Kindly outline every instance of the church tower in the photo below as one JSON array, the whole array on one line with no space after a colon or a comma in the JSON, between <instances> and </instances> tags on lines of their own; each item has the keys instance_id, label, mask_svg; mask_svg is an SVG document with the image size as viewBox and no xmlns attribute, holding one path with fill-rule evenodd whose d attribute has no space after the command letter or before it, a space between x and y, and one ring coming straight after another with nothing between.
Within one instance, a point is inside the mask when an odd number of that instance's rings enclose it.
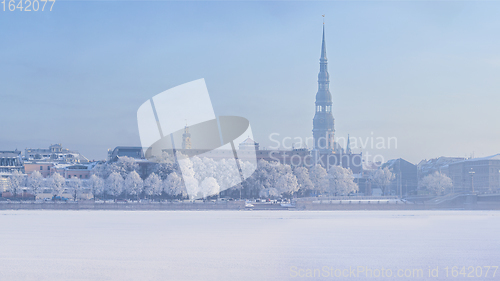
<instances>
[{"instance_id":1,"label":"church tower","mask_svg":"<svg viewBox=\"0 0 500 281\"><path fill-rule=\"evenodd\" d=\"M315 104L316 106L315 115L313 121L313 128L314 150L324 153L334 152L334 119L332 113L332 97L329 88L329 76L327 68L326 43L325 42L325 27L323 22L323 30L322 47L320 59L320 71L318 75L318 91L316 95L316 100Z\"/></svg>"},{"instance_id":2,"label":"church tower","mask_svg":"<svg viewBox=\"0 0 500 281\"><path fill-rule=\"evenodd\" d=\"M186 124L184 131L184 132L182 136L182 149L190 149L192 148L191 141L191 134L189 133L189 129Z\"/></svg>"}]
</instances>

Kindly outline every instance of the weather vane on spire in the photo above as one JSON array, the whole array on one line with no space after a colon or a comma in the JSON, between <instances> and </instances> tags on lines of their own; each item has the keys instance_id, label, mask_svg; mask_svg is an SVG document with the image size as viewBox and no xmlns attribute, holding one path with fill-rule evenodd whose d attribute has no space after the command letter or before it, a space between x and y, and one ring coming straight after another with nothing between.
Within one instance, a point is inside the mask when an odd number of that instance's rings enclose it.
<instances>
[{"instance_id":1,"label":"weather vane on spire","mask_svg":"<svg viewBox=\"0 0 500 281\"><path fill-rule=\"evenodd\" d=\"M323 19L323 24L325 24L325 20L324 17L325 19L325 14L322 15Z\"/></svg>"}]
</instances>

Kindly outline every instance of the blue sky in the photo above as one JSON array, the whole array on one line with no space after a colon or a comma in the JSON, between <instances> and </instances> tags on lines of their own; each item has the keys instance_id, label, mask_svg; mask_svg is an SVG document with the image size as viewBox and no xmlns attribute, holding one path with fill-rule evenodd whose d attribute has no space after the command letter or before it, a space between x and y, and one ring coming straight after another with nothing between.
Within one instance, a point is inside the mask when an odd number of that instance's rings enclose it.
<instances>
[{"instance_id":1,"label":"blue sky","mask_svg":"<svg viewBox=\"0 0 500 281\"><path fill-rule=\"evenodd\" d=\"M281 137L311 137L321 42L322 14L326 14L326 35L334 113L337 137L398 137L398 148L367 152L384 155L386 160L401 157L413 162L440 156L484 156L499 153L500 81L500 2L432 1L232 2L179 2L159 1L143 2L111 1L69 2L57 1L52 12L0 12L0 118L0 150L31 147L47 147L52 143L61 143L68 148L78 150L91 159L105 159L107 149L120 145L140 145L135 112L143 102L166 89L200 78L205 78L216 114L243 116L250 120L256 140L263 146L271 147L270 134L278 133Z\"/></svg>"}]
</instances>

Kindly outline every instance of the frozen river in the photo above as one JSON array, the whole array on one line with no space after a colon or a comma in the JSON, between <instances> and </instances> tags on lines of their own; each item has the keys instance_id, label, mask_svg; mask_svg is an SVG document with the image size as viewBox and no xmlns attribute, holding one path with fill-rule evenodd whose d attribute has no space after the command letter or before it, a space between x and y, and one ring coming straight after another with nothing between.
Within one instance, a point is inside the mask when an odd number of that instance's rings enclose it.
<instances>
[{"instance_id":1,"label":"frozen river","mask_svg":"<svg viewBox=\"0 0 500 281\"><path fill-rule=\"evenodd\" d=\"M0 280L216 280L220 281L239 280L426 280L500 280L500 269L493 278L494 266L500 266L500 211L362 211L336 212L288 211L101 211L0 211ZM438 278L428 278L432 275L438 274Z\"/></svg>"}]
</instances>

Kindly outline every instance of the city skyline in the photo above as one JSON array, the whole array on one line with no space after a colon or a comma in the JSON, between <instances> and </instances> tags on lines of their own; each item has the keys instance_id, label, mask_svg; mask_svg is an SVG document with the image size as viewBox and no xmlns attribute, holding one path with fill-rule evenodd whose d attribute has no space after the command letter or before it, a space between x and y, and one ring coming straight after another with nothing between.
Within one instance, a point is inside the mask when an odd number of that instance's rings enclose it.
<instances>
[{"instance_id":1,"label":"city skyline","mask_svg":"<svg viewBox=\"0 0 500 281\"><path fill-rule=\"evenodd\" d=\"M495 93L500 88L496 79L499 70L498 39L492 36L499 25L493 14L499 3L346 3L342 2L326 3L185 3L75 3L61 3L51 14L6 14L0 21L10 28L4 34L11 44L1 47L0 59L4 66L0 74L5 79L1 86L3 111L9 122L3 122L0 143L3 150L47 147L55 142L78 151L90 159L105 159L108 147L140 145L135 114L142 101L171 87L204 77L217 115L240 115L249 119L253 125L255 139L264 147L272 147L271 136L307 139L311 137L321 40L322 14L326 14L326 36L336 137L371 138L397 138L398 149L376 151L386 159L403 158L417 164L420 160L444 156L487 156L499 153L494 141L500 136L493 124L498 114L495 105L500 99ZM95 14L94 20L76 16L78 8ZM132 17L124 26L115 25L113 20ZM117 13L109 15L109 10L115 8ZM129 29L132 35L120 35ZM174 6L177 13L169 12Z\"/></svg>"}]
</instances>

